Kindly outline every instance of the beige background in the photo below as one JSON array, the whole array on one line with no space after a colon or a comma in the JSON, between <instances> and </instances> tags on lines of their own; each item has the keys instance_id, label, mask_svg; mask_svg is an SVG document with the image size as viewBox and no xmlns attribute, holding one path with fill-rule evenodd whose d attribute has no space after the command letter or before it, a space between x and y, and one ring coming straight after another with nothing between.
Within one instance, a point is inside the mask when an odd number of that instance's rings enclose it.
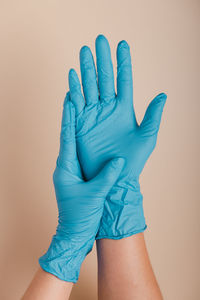
<instances>
[{"instance_id":1,"label":"beige background","mask_svg":"<svg viewBox=\"0 0 200 300\"><path fill-rule=\"evenodd\" d=\"M94 50L94 41L97 34L102 33L108 37L111 45L115 69L116 69L115 51L118 41L125 38L131 46L133 59L135 108L140 121L148 103L156 93L163 91L169 94L156 150L151 157L142 174L141 183L148 229L145 234L153 266L166 300L200 300L199 263L199 194L198 182L199 176L199 105L200 33L200 1L191 0L111 1L88 1L48 0L20 1L0 0L0 73L1 79L0 136L1 148L0 161L1 185L0 227L1 231L0 246L0 300L11 300L20 298L38 267L37 259L48 246L57 224L57 211L52 182L52 175L58 151L62 104L67 87L67 73L70 67L79 68L79 48L86 43ZM84 262L79 282L73 290L71 300L81 299L96 300L96 258L95 249Z\"/></svg>"}]
</instances>

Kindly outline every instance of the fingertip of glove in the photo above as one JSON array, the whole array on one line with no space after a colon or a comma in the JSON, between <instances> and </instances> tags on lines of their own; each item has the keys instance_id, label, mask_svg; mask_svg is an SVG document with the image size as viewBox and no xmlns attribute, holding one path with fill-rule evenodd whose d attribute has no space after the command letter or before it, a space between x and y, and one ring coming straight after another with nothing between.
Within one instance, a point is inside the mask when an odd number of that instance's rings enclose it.
<instances>
[{"instance_id":1,"label":"fingertip of glove","mask_svg":"<svg viewBox=\"0 0 200 300\"><path fill-rule=\"evenodd\" d=\"M125 163L125 159L121 157L116 157L118 158L114 158L112 161L112 166L115 168L122 168L123 167Z\"/></svg>"},{"instance_id":2,"label":"fingertip of glove","mask_svg":"<svg viewBox=\"0 0 200 300\"><path fill-rule=\"evenodd\" d=\"M99 49L99 46L101 50L101 47L107 45L105 44L109 45L107 38L102 34L99 34L96 39L95 42L96 49Z\"/></svg>"},{"instance_id":3,"label":"fingertip of glove","mask_svg":"<svg viewBox=\"0 0 200 300\"><path fill-rule=\"evenodd\" d=\"M162 108L163 108L166 102L167 96L165 93L161 93L157 95L152 102L153 107L154 105L159 107Z\"/></svg>"},{"instance_id":4,"label":"fingertip of glove","mask_svg":"<svg viewBox=\"0 0 200 300\"><path fill-rule=\"evenodd\" d=\"M83 45L85 46L81 47L80 51L80 55L81 59L82 57L85 53L91 54L89 53L91 52L89 47L87 45Z\"/></svg>"},{"instance_id":5,"label":"fingertip of glove","mask_svg":"<svg viewBox=\"0 0 200 300\"><path fill-rule=\"evenodd\" d=\"M128 43L126 42L128 41L123 40L119 42L118 46L118 50L119 50L123 49L121 48L129 50L130 48Z\"/></svg>"},{"instance_id":6,"label":"fingertip of glove","mask_svg":"<svg viewBox=\"0 0 200 300\"><path fill-rule=\"evenodd\" d=\"M106 38L103 34L99 34L96 39L96 41L105 40L106 40Z\"/></svg>"},{"instance_id":7,"label":"fingertip of glove","mask_svg":"<svg viewBox=\"0 0 200 300\"><path fill-rule=\"evenodd\" d=\"M71 68L69 71L69 76L73 76L72 77L76 76L76 72L75 69Z\"/></svg>"},{"instance_id":8,"label":"fingertip of glove","mask_svg":"<svg viewBox=\"0 0 200 300\"><path fill-rule=\"evenodd\" d=\"M163 92L161 93L157 96L157 99L164 101L166 101L167 97L167 94Z\"/></svg>"}]
</instances>

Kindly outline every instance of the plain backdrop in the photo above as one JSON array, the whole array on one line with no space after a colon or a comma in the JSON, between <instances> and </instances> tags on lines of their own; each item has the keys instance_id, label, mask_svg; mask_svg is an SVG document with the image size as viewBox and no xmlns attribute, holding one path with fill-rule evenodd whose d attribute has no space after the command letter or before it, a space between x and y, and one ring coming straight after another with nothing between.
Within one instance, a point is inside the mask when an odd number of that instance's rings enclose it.
<instances>
[{"instance_id":1,"label":"plain backdrop","mask_svg":"<svg viewBox=\"0 0 200 300\"><path fill-rule=\"evenodd\" d=\"M74 67L79 73L79 48L86 44L94 51L95 37L102 32L109 39L113 58L114 68L116 72L116 47L119 40L126 39L131 47L134 77L134 102L139 123L150 100L159 92L166 92L168 97L159 134L157 146L141 176L141 187L144 198L144 207L148 228L145 234L152 263L162 291L166 300L200 300L199 230L200 226L199 217L199 130L200 42L200 0L148 0L140 1L132 0L70 1L66 0L20 1L0 0L0 7L0 132L0 173L1 177L0 204L0 300L20 299L38 267L37 259L48 247L57 223L57 209L52 180L52 176L58 152L61 115L63 100L68 89L67 75L69 68ZM96 252L94 248L83 264L79 281L72 293L70 300L96 300L97 280Z\"/></svg>"}]
</instances>

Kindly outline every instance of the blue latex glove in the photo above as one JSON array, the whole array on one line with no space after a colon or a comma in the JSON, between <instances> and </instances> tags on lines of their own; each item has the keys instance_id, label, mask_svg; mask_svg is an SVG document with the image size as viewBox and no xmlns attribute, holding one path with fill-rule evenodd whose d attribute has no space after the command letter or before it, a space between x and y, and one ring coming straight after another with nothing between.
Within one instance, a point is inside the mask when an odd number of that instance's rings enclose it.
<instances>
[{"instance_id":1,"label":"blue latex glove","mask_svg":"<svg viewBox=\"0 0 200 300\"><path fill-rule=\"evenodd\" d=\"M145 230L146 226L143 210L142 200L142 196L140 192L139 177L148 158L155 147L163 109L167 97L163 92L154 98L148 107L143 120L140 125L137 124L133 104L132 66L129 46L126 41L122 41L118 44L117 51L117 95L115 94L113 69L109 45L105 37L101 35L96 38L96 60L98 77L97 79L95 66L92 54L89 48L85 45L80 52L80 63L82 82L84 97L81 91L81 86L75 70L71 69L69 75L70 98L74 105L76 110L76 131L78 155L84 174L87 179L93 178L99 171L104 163L114 157L124 157L126 162L125 166L117 182L110 192L105 203L103 216L97 238L108 238L119 239Z\"/></svg>"},{"instance_id":2,"label":"blue latex glove","mask_svg":"<svg viewBox=\"0 0 200 300\"><path fill-rule=\"evenodd\" d=\"M77 281L79 275L80 267L86 255L91 251L99 226L100 220L102 216L104 203L107 194L115 182L124 164L124 160L121 158L115 159L106 164L97 176L92 180L85 182L82 177L79 163L76 152L75 131L75 110L72 103L69 100L69 94L67 94L64 104L60 144L60 150L56 168L53 176L59 214L59 220L56 235L54 235L50 246L46 254L39 259L40 266L46 271L53 274L62 280L73 282Z\"/></svg>"}]
</instances>

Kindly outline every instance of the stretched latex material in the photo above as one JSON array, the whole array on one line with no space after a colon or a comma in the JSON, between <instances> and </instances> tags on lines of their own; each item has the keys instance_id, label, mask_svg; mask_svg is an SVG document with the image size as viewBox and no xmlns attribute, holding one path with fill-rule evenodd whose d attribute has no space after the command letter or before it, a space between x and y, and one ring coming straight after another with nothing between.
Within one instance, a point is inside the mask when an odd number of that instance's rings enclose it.
<instances>
[{"instance_id":1,"label":"stretched latex material","mask_svg":"<svg viewBox=\"0 0 200 300\"><path fill-rule=\"evenodd\" d=\"M85 178L89 179L93 178L107 161L114 157L125 157L125 166L114 186L107 196L104 208L103 215L96 239L105 238L119 239L145 230L146 226L143 210L143 198L140 191L139 177L148 158L155 147L163 109L166 99L166 94L162 93L156 96L148 107L143 120L138 126L133 106L133 92L131 59L129 46L126 41L122 41L118 44L117 51L117 96L115 92L113 70L109 45L107 39L101 35L96 38L96 68L90 49L85 45L80 52L80 63L82 82L83 96L79 79L74 69L70 69L69 76L70 98L74 105L76 110L76 134L78 155Z\"/></svg>"},{"instance_id":2,"label":"stretched latex material","mask_svg":"<svg viewBox=\"0 0 200 300\"><path fill-rule=\"evenodd\" d=\"M69 100L69 94L67 94L64 105L60 142L60 151L53 177L57 202L59 215L56 233L53 237L51 244L48 250L39 260L40 266L46 271L65 281L77 282L81 265L86 255L91 251L99 226L103 211L104 203L106 196L118 177L124 163L122 158L112 160L106 164L94 178L87 182L83 179L79 163L76 152L75 129L75 110L72 103Z\"/></svg>"}]
</instances>

